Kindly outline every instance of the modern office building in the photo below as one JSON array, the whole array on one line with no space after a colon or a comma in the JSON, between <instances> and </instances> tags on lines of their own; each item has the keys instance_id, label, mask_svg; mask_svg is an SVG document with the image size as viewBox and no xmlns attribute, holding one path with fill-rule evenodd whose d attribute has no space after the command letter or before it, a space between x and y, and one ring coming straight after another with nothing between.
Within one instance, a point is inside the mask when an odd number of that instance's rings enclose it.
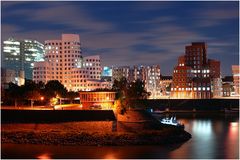
<instances>
[{"instance_id":1,"label":"modern office building","mask_svg":"<svg viewBox=\"0 0 240 160\"><path fill-rule=\"evenodd\" d=\"M4 68L13 70L16 72L17 76L21 76L17 74L21 73L20 72L24 71L26 80L27 79L32 79L32 75L33 65L34 62L41 61L43 60L44 52L43 44L35 40L25 40L27 39L22 40L18 40L13 38L9 38L8 40L3 41L3 48L2 61L2 65Z\"/></svg>"},{"instance_id":2,"label":"modern office building","mask_svg":"<svg viewBox=\"0 0 240 160\"><path fill-rule=\"evenodd\" d=\"M178 65L174 68L173 79L171 87L171 98L189 98L193 97L193 85L192 81L193 75L192 70L190 66L186 66L185 59L185 58L186 57L182 56L178 58Z\"/></svg>"},{"instance_id":3,"label":"modern office building","mask_svg":"<svg viewBox=\"0 0 240 160\"><path fill-rule=\"evenodd\" d=\"M223 89L222 86L222 78L220 72L220 61L212 60L213 59L208 59L209 68L210 72L211 84L212 95L214 99L215 98L222 97L222 92L223 94L222 89Z\"/></svg>"},{"instance_id":4,"label":"modern office building","mask_svg":"<svg viewBox=\"0 0 240 160\"><path fill-rule=\"evenodd\" d=\"M146 71L141 74L146 75L146 79L142 79L145 80L145 85L146 91L151 93L150 97L148 98L152 99L156 99L160 98L161 94L160 77L160 66L159 65L155 65L151 66L147 66L145 70L144 68L143 71Z\"/></svg>"},{"instance_id":5,"label":"modern office building","mask_svg":"<svg viewBox=\"0 0 240 160\"><path fill-rule=\"evenodd\" d=\"M216 95L221 95L221 90L222 90L221 86L220 67L220 63L219 61L207 59L207 45L203 42L195 42L190 45L185 47L185 55L179 57L178 62L178 66L174 67L173 76L173 82L171 88L171 98L194 99L207 99L211 98Z\"/></svg>"},{"instance_id":6,"label":"modern office building","mask_svg":"<svg viewBox=\"0 0 240 160\"><path fill-rule=\"evenodd\" d=\"M232 65L232 69L233 79L234 87L235 95L239 96L240 92L239 84L240 82L239 80L240 76L240 72L239 68L240 66L238 65Z\"/></svg>"},{"instance_id":7,"label":"modern office building","mask_svg":"<svg viewBox=\"0 0 240 160\"><path fill-rule=\"evenodd\" d=\"M44 45L39 42L35 40L28 40L24 39L26 40L21 41L21 51L19 52L23 53L23 63L24 63L23 67L24 67L23 69L25 73L25 77L28 79L32 79L32 74L34 62L36 62L43 61L44 53Z\"/></svg>"},{"instance_id":8,"label":"modern office building","mask_svg":"<svg viewBox=\"0 0 240 160\"><path fill-rule=\"evenodd\" d=\"M101 80L103 81L112 82L112 68L107 66L104 66L102 70Z\"/></svg>"},{"instance_id":9,"label":"modern office building","mask_svg":"<svg viewBox=\"0 0 240 160\"><path fill-rule=\"evenodd\" d=\"M112 74L112 81L116 80L120 81L124 76L129 82L130 80L130 67L128 66L121 66L119 67L113 67Z\"/></svg>"},{"instance_id":10,"label":"modern office building","mask_svg":"<svg viewBox=\"0 0 240 160\"><path fill-rule=\"evenodd\" d=\"M224 76L226 77L222 78L222 95L223 97L227 97L234 96L235 94L234 89L233 76Z\"/></svg>"},{"instance_id":11,"label":"modern office building","mask_svg":"<svg viewBox=\"0 0 240 160\"><path fill-rule=\"evenodd\" d=\"M152 99L156 99L159 98L161 90L160 85L160 66L158 65L146 66L140 65L142 66L135 66L131 67L129 66L113 67L112 76L112 80L119 80L123 77L125 77L126 78L128 82L133 82L139 79L143 81L144 81L146 91L151 93L150 97L148 98Z\"/></svg>"},{"instance_id":12,"label":"modern office building","mask_svg":"<svg viewBox=\"0 0 240 160\"><path fill-rule=\"evenodd\" d=\"M3 41L2 64L3 67L8 69L15 70L23 69L23 54L20 53L21 48L20 43L21 42L12 38L7 39L9 40Z\"/></svg>"},{"instance_id":13,"label":"modern office building","mask_svg":"<svg viewBox=\"0 0 240 160\"><path fill-rule=\"evenodd\" d=\"M15 84L17 84L16 78L16 74L15 70L1 68L1 88L3 89L7 89L9 85L7 85L11 82Z\"/></svg>"},{"instance_id":14,"label":"modern office building","mask_svg":"<svg viewBox=\"0 0 240 160\"><path fill-rule=\"evenodd\" d=\"M173 76L162 76L161 74L160 78L160 82L161 94L160 93L161 97L162 98L169 98L171 91L172 77Z\"/></svg>"},{"instance_id":15,"label":"modern office building","mask_svg":"<svg viewBox=\"0 0 240 160\"><path fill-rule=\"evenodd\" d=\"M101 67L100 56L96 55L94 56L82 57L80 39L79 35L73 34L62 34L62 38L59 40L49 40L45 41L45 52L44 62L38 62L34 63L33 78L34 81L38 82L42 81L42 82L46 83L51 80L57 80L65 86L68 90L75 91L87 91L94 90L100 88L110 88L111 84L108 82L101 82L101 75L102 69Z\"/></svg>"}]
</instances>

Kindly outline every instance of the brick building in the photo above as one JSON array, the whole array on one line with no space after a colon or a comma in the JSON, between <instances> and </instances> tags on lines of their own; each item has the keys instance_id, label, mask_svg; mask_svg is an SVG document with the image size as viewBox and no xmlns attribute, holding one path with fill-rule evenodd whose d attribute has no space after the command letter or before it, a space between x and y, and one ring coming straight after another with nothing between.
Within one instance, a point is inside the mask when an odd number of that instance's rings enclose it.
<instances>
[{"instance_id":1,"label":"brick building","mask_svg":"<svg viewBox=\"0 0 240 160\"><path fill-rule=\"evenodd\" d=\"M220 74L220 63L219 61L207 59L207 45L203 42L195 42L188 46L185 47L185 55L178 57L178 65L174 67L173 76L173 82L171 88L171 98L179 98L188 99L186 98L195 99L207 99L211 98L216 94L221 94L221 86L218 84L221 79Z\"/></svg>"}]
</instances>

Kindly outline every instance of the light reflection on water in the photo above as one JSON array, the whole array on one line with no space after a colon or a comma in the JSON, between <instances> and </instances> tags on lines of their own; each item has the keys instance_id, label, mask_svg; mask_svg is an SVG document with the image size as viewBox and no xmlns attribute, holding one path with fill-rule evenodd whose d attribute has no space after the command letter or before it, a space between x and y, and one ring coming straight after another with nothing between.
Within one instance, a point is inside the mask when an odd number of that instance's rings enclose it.
<instances>
[{"instance_id":1,"label":"light reflection on water","mask_svg":"<svg viewBox=\"0 0 240 160\"><path fill-rule=\"evenodd\" d=\"M188 118L178 119L185 124L185 130L192 134L192 138L185 143L176 145L160 146L106 146L102 147L92 146L59 146L33 145L6 144L2 144L2 153L3 157L8 158L38 158L42 159L61 158L90 158L113 159L127 158L131 159L136 158L143 158L147 159L152 158L183 158L181 159L192 158L196 159L199 158L204 158L209 159L213 158L217 159L219 158L228 159L232 158L239 159L239 118L229 118L225 119L224 117L220 119L199 119L195 118L190 119Z\"/></svg>"},{"instance_id":2,"label":"light reflection on water","mask_svg":"<svg viewBox=\"0 0 240 160\"><path fill-rule=\"evenodd\" d=\"M185 121L188 127L184 129L193 135L192 136L193 138L185 144L184 143L183 148L188 148L183 151L184 155L182 158L188 157L189 158L214 158L215 153L215 140L216 142L215 135L213 129L212 121L207 119L205 120L199 119L201 120ZM182 151L181 147L180 150Z\"/></svg>"},{"instance_id":3,"label":"light reflection on water","mask_svg":"<svg viewBox=\"0 0 240 160\"><path fill-rule=\"evenodd\" d=\"M35 158L39 159L43 159L46 160L51 159L51 155L48 153L44 153L42 154L41 154Z\"/></svg>"},{"instance_id":4,"label":"light reflection on water","mask_svg":"<svg viewBox=\"0 0 240 160\"><path fill-rule=\"evenodd\" d=\"M110 159L108 160L112 159L116 159L115 155L112 153L108 154L103 158L106 159Z\"/></svg>"}]
</instances>

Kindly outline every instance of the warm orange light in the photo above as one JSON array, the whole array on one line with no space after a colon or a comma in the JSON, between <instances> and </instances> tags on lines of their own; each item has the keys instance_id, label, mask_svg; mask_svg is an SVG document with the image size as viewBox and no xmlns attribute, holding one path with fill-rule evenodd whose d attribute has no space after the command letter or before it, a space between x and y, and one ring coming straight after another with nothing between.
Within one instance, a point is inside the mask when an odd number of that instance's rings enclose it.
<instances>
[{"instance_id":1,"label":"warm orange light","mask_svg":"<svg viewBox=\"0 0 240 160\"><path fill-rule=\"evenodd\" d=\"M43 153L45 154L42 154L36 157L39 159L45 159L43 160L51 159L50 155L47 153Z\"/></svg>"},{"instance_id":2,"label":"warm orange light","mask_svg":"<svg viewBox=\"0 0 240 160\"><path fill-rule=\"evenodd\" d=\"M56 98L60 98L60 97L57 93Z\"/></svg>"},{"instance_id":3,"label":"warm orange light","mask_svg":"<svg viewBox=\"0 0 240 160\"><path fill-rule=\"evenodd\" d=\"M58 99L56 98L52 98L50 101L51 105L56 105L58 101Z\"/></svg>"},{"instance_id":4,"label":"warm orange light","mask_svg":"<svg viewBox=\"0 0 240 160\"><path fill-rule=\"evenodd\" d=\"M42 100L44 100L44 97L39 98Z\"/></svg>"},{"instance_id":5,"label":"warm orange light","mask_svg":"<svg viewBox=\"0 0 240 160\"><path fill-rule=\"evenodd\" d=\"M110 153L108 154L103 158L106 159L116 159L114 154Z\"/></svg>"}]
</instances>

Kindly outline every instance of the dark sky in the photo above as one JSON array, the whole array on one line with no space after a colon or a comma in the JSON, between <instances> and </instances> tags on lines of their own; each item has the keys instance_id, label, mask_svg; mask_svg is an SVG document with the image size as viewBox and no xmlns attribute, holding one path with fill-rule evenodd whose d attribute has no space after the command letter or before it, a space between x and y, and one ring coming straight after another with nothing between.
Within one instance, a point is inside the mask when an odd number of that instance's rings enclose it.
<instances>
[{"instance_id":1,"label":"dark sky","mask_svg":"<svg viewBox=\"0 0 240 160\"><path fill-rule=\"evenodd\" d=\"M98 54L102 57L102 65L118 65L159 64L163 75L171 75L174 67L177 62L177 57L184 53L185 46L194 41L205 41L208 45L208 58L216 59L221 61L221 67L222 75L231 75L231 64L238 64L239 56L239 10L237 1L227 2L162 2L88 2L1 2L2 11L1 15L2 25L1 23L2 41L9 37L35 39L43 43L46 39L60 39L62 33L75 33L80 35L83 53L83 56Z\"/></svg>"}]
</instances>

